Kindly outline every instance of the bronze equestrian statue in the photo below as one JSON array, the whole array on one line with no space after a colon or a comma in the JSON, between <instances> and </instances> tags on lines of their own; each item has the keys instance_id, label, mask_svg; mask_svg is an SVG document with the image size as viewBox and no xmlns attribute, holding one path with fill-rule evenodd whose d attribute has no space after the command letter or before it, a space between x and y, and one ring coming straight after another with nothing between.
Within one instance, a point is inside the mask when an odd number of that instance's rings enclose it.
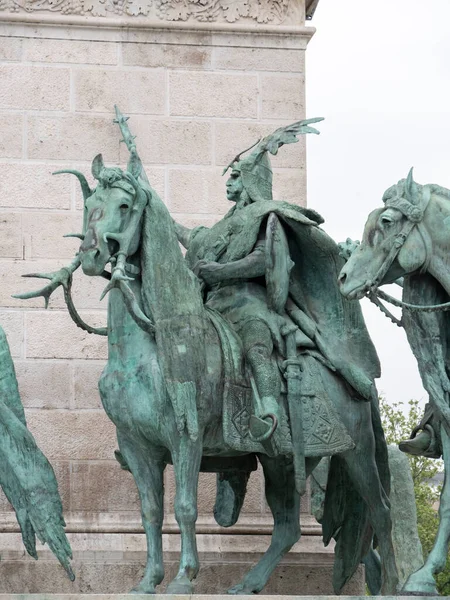
<instances>
[{"instance_id":1,"label":"bronze equestrian statue","mask_svg":"<svg viewBox=\"0 0 450 600\"><path fill-rule=\"evenodd\" d=\"M81 264L84 274L108 278L108 326L101 333L108 336L108 362L98 383L103 406L117 428L119 462L131 471L139 491L148 549L146 571L135 591L153 594L164 577L162 546L163 498L163 471L168 462L174 465L176 484L175 513L182 537L179 571L166 590L170 593L191 593L199 567L195 533L198 473L202 470L218 472L218 490L214 514L218 523L227 527L237 522L248 478L259 459L266 479L266 497L275 521L270 548L231 593L260 592L282 557L300 537L299 506L306 478L322 456L332 456L323 525L325 542L337 539L333 584L339 592L367 553L374 533L378 540L381 555L384 593L396 593L397 575L391 540L391 524L388 503L389 479L386 446L380 422L374 378L380 374L378 360L357 303L346 301L339 292L336 278L343 263L337 246L320 227L322 219L315 211L272 199L272 174L269 158L284 144L297 142L297 135L317 132L309 126L320 119L305 120L279 129L256 144L249 155L232 160L226 195L235 206L214 227L189 230L173 222L167 209L147 179L124 117L116 108L116 119L131 155L127 170L106 167L100 154L91 165L98 186L91 190L83 174L72 170L81 183L85 206L81 249L69 267L48 276L51 282L35 294L47 298L61 284L72 316L78 326L96 332L81 320L71 300L71 275ZM186 260L179 247L179 239L187 248Z\"/></svg>"}]
</instances>

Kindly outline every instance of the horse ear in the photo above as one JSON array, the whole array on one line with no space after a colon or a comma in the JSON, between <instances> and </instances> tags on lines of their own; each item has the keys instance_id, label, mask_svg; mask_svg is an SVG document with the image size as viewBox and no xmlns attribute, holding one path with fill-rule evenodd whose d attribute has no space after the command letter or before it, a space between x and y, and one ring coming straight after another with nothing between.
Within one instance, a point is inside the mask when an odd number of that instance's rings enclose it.
<instances>
[{"instance_id":1,"label":"horse ear","mask_svg":"<svg viewBox=\"0 0 450 600\"><path fill-rule=\"evenodd\" d=\"M413 204L418 204L418 187L417 183L413 180L413 167L411 167L406 180L405 185L405 193L408 200L410 202Z\"/></svg>"},{"instance_id":2,"label":"horse ear","mask_svg":"<svg viewBox=\"0 0 450 600\"><path fill-rule=\"evenodd\" d=\"M93 160L91 168L91 170L93 177L97 180L99 180L100 174L104 167L103 159L102 154L98 154Z\"/></svg>"},{"instance_id":3,"label":"horse ear","mask_svg":"<svg viewBox=\"0 0 450 600\"><path fill-rule=\"evenodd\" d=\"M127 170L136 180L138 179L142 171L142 163L137 153L132 151L130 157L129 162L128 160Z\"/></svg>"}]
</instances>

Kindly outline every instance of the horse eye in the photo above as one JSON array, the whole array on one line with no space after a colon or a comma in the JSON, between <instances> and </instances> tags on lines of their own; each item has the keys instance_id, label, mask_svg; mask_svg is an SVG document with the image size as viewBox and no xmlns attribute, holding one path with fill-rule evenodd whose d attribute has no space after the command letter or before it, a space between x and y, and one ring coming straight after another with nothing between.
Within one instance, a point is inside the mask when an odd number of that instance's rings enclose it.
<instances>
[{"instance_id":1,"label":"horse eye","mask_svg":"<svg viewBox=\"0 0 450 600\"><path fill-rule=\"evenodd\" d=\"M126 204L121 204L120 206L120 210L125 211L130 207Z\"/></svg>"},{"instance_id":2,"label":"horse eye","mask_svg":"<svg viewBox=\"0 0 450 600\"><path fill-rule=\"evenodd\" d=\"M381 218L381 222L383 226L387 226L391 225L393 221L388 217L384 216Z\"/></svg>"}]
</instances>

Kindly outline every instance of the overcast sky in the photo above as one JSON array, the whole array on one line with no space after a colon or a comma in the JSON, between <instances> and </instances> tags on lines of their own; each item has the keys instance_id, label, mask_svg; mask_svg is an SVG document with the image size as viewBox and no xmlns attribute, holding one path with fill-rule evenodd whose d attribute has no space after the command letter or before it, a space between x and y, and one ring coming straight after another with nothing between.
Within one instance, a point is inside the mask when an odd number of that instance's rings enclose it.
<instances>
[{"instance_id":1,"label":"overcast sky","mask_svg":"<svg viewBox=\"0 0 450 600\"><path fill-rule=\"evenodd\" d=\"M406 176L410 167L414 166L414 179L421 184L434 182L450 189L450 0L321 0L312 23L318 29L308 47L306 80L308 117L323 116L327 119L320 124L321 136L308 136L308 203L325 217L324 228L337 242L349 237L360 239L368 212L381 205L382 194L390 186ZM411 397L426 402L426 394L422 387L416 364L402 331L392 324L367 301L363 299L364 314L381 360L383 373L378 386L390 401L407 402Z\"/></svg>"}]
</instances>

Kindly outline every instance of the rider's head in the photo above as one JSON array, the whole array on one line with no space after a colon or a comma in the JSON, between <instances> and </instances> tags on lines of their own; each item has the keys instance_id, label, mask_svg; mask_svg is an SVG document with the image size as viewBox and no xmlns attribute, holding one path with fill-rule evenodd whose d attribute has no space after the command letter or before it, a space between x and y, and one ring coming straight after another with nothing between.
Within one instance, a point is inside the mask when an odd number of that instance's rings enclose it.
<instances>
[{"instance_id":1,"label":"rider's head","mask_svg":"<svg viewBox=\"0 0 450 600\"><path fill-rule=\"evenodd\" d=\"M227 199L236 203L244 194L248 202L268 201L272 201L272 170L267 151L262 151L257 148L248 156L241 159L238 157L226 168L224 172L231 167L231 173L226 183Z\"/></svg>"},{"instance_id":2,"label":"rider's head","mask_svg":"<svg viewBox=\"0 0 450 600\"><path fill-rule=\"evenodd\" d=\"M226 196L229 201L237 202L241 196L244 189L241 173L241 171L237 164L232 168L231 173L226 183Z\"/></svg>"}]
</instances>

